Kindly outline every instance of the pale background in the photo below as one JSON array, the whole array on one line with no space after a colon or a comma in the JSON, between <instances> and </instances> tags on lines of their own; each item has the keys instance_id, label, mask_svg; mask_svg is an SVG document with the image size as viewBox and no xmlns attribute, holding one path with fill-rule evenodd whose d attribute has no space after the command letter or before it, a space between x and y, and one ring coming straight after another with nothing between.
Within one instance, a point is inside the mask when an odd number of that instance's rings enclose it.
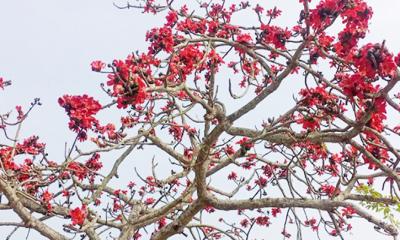
<instances>
[{"instance_id":1,"label":"pale background","mask_svg":"<svg viewBox=\"0 0 400 240\"><path fill-rule=\"evenodd\" d=\"M80 94L87 93L98 99L104 99L104 95L99 89L99 84L106 76L91 72L90 67L91 61L99 59L110 62L114 59L121 59L127 56L131 51L146 49L145 32L151 28L161 24L160 19L151 15L143 15L137 10L119 10L112 5L113 1L109 0L16 0L10 1L0 0L0 76L13 81L13 85L5 91L0 91L0 112L5 112L10 110L16 105L28 106L35 97L40 97L43 106L34 110L23 128L23 135L28 136L36 133L47 145L47 150L51 158L56 160L64 155L64 143L73 141L74 135L66 128L67 118L63 109L58 106L56 99L64 94ZM365 0L369 5L373 7L374 13L367 40L373 42L381 42L386 38L386 46L395 53L400 52L400 35L397 30L400 23L400 1L392 0ZM382 235L377 235L373 230L362 221L358 224L354 224L354 229L348 239L384 239ZM284 15L293 11L294 6L298 5L298 0L267 0L263 5L273 7L278 1ZM267 239L281 239L282 235L272 236L265 232L260 234L260 238L267 236ZM9 232L11 228L0 228L0 240ZM12 239L24 239L26 232L21 230ZM7 220L8 215L0 212L0 220ZM44 239L36 234L32 233L30 239ZM315 239L314 234L308 239ZM298 17L297 12L292 21Z\"/></svg>"}]
</instances>

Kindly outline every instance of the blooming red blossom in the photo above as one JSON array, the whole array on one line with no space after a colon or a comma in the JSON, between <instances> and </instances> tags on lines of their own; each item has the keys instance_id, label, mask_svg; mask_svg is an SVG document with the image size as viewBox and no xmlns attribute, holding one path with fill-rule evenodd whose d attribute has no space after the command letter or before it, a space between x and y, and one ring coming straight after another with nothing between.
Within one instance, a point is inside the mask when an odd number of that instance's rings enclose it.
<instances>
[{"instance_id":1,"label":"blooming red blossom","mask_svg":"<svg viewBox=\"0 0 400 240\"><path fill-rule=\"evenodd\" d=\"M177 21L178 20L178 16L177 12L173 11L170 11L166 17L167 22L166 25L166 26L170 26L170 27L174 25Z\"/></svg>"},{"instance_id":2,"label":"blooming red blossom","mask_svg":"<svg viewBox=\"0 0 400 240\"><path fill-rule=\"evenodd\" d=\"M237 178L237 173L235 172L231 172L228 176L228 180L236 180Z\"/></svg>"},{"instance_id":3,"label":"blooming red blossom","mask_svg":"<svg viewBox=\"0 0 400 240\"><path fill-rule=\"evenodd\" d=\"M95 60L97 61L93 61L91 64L92 71L99 72L103 69L105 68L106 64L99 60Z\"/></svg>"},{"instance_id":4,"label":"blooming red blossom","mask_svg":"<svg viewBox=\"0 0 400 240\"><path fill-rule=\"evenodd\" d=\"M70 162L69 164L68 162L67 170L69 170L74 176L78 177L78 179L82 181L84 179L88 176L88 168L86 168L83 164L76 162Z\"/></svg>"},{"instance_id":5,"label":"blooming red blossom","mask_svg":"<svg viewBox=\"0 0 400 240\"><path fill-rule=\"evenodd\" d=\"M157 230L158 229L159 230L168 224L167 223L167 222L165 217L162 217L158 222Z\"/></svg>"},{"instance_id":6,"label":"blooming red blossom","mask_svg":"<svg viewBox=\"0 0 400 240\"><path fill-rule=\"evenodd\" d=\"M279 208L272 208L271 211L273 217L275 217L279 214L277 213L281 213L281 209Z\"/></svg>"},{"instance_id":7,"label":"blooming red blossom","mask_svg":"<svg viewBox=\"0 0 400 240\"><path fill-rule=\"evenodd\" d=\"M285 45L291 36L291 32L287 29L283 29L277 26L265 25L261 25L261 30L263 31L261 35L262 36L262 40L269 44L273 44L276 48L281 49L286 49Z\"/></svg>"},{"instance_id":8,"label":"blooming red blossom","mask_svg":"<svg viewBox=\"0 0 400 240\"><path fill-rule=\"evenodd\" d=\"M70 119L69 126L70 129L79 133L81 131L85 132L93 127L93 125L98 124L98 120L94 116L102 107L99 102L85 94L81 96L75 96L65 95L59 98L58 101L59 105L64 108L68 115Z\"/></svg>"},{"instance_id":9,"label":"blooming red blossom","mask_svg":"<svg viewBox=\"0 0 400 240\"><path fill-rule=\"evenodd\" d=\"M385 47L380 44L375 44L369 43L364 46L358 51L355 52L352 59L355 65L358 69L360 74L368 78L374 79L378 75L382 77L393 77L395 73L396 69L396 65L394 61L393 56Z\"/></svg>"},{"instance_id":10,"label":"blooming red blossom","mask_svg":"<svg viewBox=\"0 0 400 240\"><path fill-rule=\"evenodd\" d=\"M281 10L275 7L273 9L269 9L267 12L267 16L268 16L273 19L274 19L280 16L282 12Z\"/></svg>"},{"instance_id":11,"label":"blooming red blossom","mask_svg":"<svg viewBox=\"0 0 400 240\"><path fill-rule=\"evenodd\" d=\"M147 198L146 198L144 202L146 205L150 205L154 203L155 201L155 199L151 197Z\"/></svg>"},{"instance_id":12,"label":"blooming red blossom","mask_svg":"<svg viewBox=\"0 0 400 240\"><path fill-rule=\"evenodd\" d=\"M350 206L347 207L342 209L342 216L348 218L350 218L357 212Z\"/></svg>"},{"instance_id":13,"label":"blooming red blossom","mask_svg":"<svg viewBox=\"0 0 400 240\"><path fill-rule=\"evenodd\" d=\"M69 214L71 218L73 226L74 225L82 225L84 222L87 216L87 210L86 205L82 205L80 208L78 207L69 211Z\"/></svg>"},{"instance_id":14,"label":"blooming red blossom","mask_svg":"<svg viewBox=\"0 0 400 240\"><path fill-rule=\"evenodd\" d=\"M337 191L336 187L332 185L322 185L320 189L320 191L326 194L330 197L334 196L334 195Z\"/></svg>"},{"instance_id":15,"label":"blooming red blossom","mask_svg":"<svg viewBox=\"0 0 400 240\"><path fill-rule=\"evenodd\" d=\"M257 222L255 223L261 226L268 226L272 223L269 222L269 217L265 216L260 216L258 217L257 217L255 222Z\"/></svg>"},{"instance_id":16,"label":"blooming red blossom","mask_svg":"<svg viewBox=\"0 0 400 240\"><path fill-rule=\"evenodd\" d=\"M142 54L138 56L130 55L124 60L114 60L112 65L115 69L114 73L108 75L107 85L112 87L111 95L117 98L117 108L126 108L129 106L135 106L144 103L148 96L146 90L146 83L143 77L152 74L151 66L158 66L160 63L159 59L153 58L146 54Z\"/></svg>"},{"instance_id":17,"label":"blooming red blossom","mask_svg":"<svg viewBox=\"0 0 400 240\"><path fill-rule=\"evenodd\" d=\"M247 150L249 150L254 146L254 142L253 144L250 139L246 137L243 137L242 139L236 142L236 144L238 144L244 147L246 151Z\"/></svg>"},{"instance_id":18,"label":"blooming red blossom","mask_svg":"<svg viewBox=\"0 0 400 240\"><path fill-rule=\"evenodd\" d=\"M173 49L174 43L174 39L173 37L171 28L167 26L163 26L165 27L158 28L154 28L146 34L146 40L151 42L151 46L149 48L149 53L152 54L156 53L162 50L166 51L167 52L171 52Z\"/></svg>"},{"instance_id":19,"label":"blooming red blossom","mask_svg":"<svg viewBox=\"0 0 400 240\"><path fill-rule=\"evenodd\" d=\"M44 151L45 145L46 144L38 142L39 138L40 137L34 136L32 136L28 138L23 140L22 145L21 143L17 143L16 147L17 151L17 153L22 153L34 155L38 155L40 153Z\"/></svg>"}]
</instances>

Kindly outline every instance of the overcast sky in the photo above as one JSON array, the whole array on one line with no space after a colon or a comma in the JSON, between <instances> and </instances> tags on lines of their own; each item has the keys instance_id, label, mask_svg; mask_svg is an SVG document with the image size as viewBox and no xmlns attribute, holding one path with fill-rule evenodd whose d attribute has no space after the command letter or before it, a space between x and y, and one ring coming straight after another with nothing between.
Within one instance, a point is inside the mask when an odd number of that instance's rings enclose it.
<instances>
[{"instance_id":1,"label":"overcast sky","mask_svg":"<svg viewBox=\"0 0 400 240\"><path fill-rule=\"evenodd\" d=\"M112 5L113 1L107 0L7 0L0 0L0 77L13 80L13 85L0 93L0 112L6 112L16 105L28 106L35 97L41 97L43 106L34 110L24 128L24 135L39 134L48 147L48 153L55 158L62 157L66 140L70 143L75 136L66 128L67 120L64 110L57 105L57 98L65 94L80 94L87 93L100 99L104 96L97 86L105 76L90 71L90 62L99 59L109 62L116 58L123 58L133 51L138 50L145 50L145 31L161 23L151 15L143 15L134 10L118 10ZM374 10L374 15L367 40L373 42L380 42L386 38L386 46L395 53L400 52L400 35L397 30L400 23L400 1L392 0L368 0L366 1ZM352 239L363 239L371 234L359 228L353 231ZM281 4L290 7L299 0L280 0ZM264 0L264 2L271 4L278 1Z\"/></svg>"}]
</instances>

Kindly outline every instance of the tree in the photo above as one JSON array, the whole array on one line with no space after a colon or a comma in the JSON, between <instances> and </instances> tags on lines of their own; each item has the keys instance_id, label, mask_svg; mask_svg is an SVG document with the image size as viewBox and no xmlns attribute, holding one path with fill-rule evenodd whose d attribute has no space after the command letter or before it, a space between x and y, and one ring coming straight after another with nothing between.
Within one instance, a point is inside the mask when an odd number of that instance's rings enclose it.
<instances>
[{"instance_id":1,"label":"tree","mask_svg":"<svg viewBox=\"0 0 400 240\"><path fill-rule=\"evenodd\" d=\"M162 1L149 0L117 7L142 9L145 13L165 15L165 23L147 32L146 39L149 43L148 51L132 53L125 59L106 64L99 60L93 61L91 67L93 71L106 74L106 83L100 86L106 96L103 104L88 95L63 95L58 102L69 118L68 127L77 134L75 141L66 148L65 158L53 161L47 156L44 143L36 136L20 139L20 128L41 100L35 99L27 110L18 105L15 111L0 115L1 140L0 145L0 174L1 210L13 210L22 221L0 223L21 228L33 229L49 239L67 239L72 238L105 239L107 235L117 239L166 239L174 236L197 239L252 239L277 224L284 238L301 238L303 229L343 238L356 217L368 222L377 230L396 239L399 223L395 215L400 210L399 189L399 150L395 146L400 130L395 118L400 109L396 85L400 78L400 55L395 56L385 47L385 42L361 44L368 30L368 23L372 16L372 10L363 0L345 0L297 1L302 11L293 19L293 26L280 26L277 22L282 11L276 7L256 5L245 2L230 5L224 1L201 2L195 9L171 0ZM273 96L292 93L285 82L298 89L292 98L283 103L279 113L271 113L268 108ZM244 26L234 18L255 15L254 26ZM118 121L107 123L97 117L103 112L118 115ZM0 89L7 87L12 83L0 77ZM144 152L147 159L134 159L138 152ZM118 177L129 169L129 178ZM135 168L147 166L142 173ZM114 157L110 167L102 167L108 163ZM62 222L61 229L52 225Z\"/></svg>"}]
</instances>

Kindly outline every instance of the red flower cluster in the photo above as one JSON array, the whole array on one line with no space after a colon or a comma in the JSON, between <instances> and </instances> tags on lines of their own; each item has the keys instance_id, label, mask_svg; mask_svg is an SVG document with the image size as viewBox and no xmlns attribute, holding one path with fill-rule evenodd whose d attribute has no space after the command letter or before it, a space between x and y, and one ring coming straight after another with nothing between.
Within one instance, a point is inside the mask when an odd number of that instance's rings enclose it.
<instances>
[{"instance_id":1,"label":"red flower cluster","mask_svg":"<svg viewBox=\"0 0 400 240\"><path fill-rule=\"evenodd\" d=\"M103 167L103 165L100 161L100 154L96 153L94 154L93 154L91 158L90 158L86 161L85 166L90 170L94 172L97 172L99 170Z\"/></svg>"},{"instance_id":2,"label":"red flower cluster","mask_svg":"<svg viewBox=\"0 0 400 240\"><path fill-rule=\"evenodd\" d=\"M310 131L313 131L320 128L320 124L321 120L319 117L311 115L312 114L308 115L299 114L298 118L296 122L297 123L301 125L303 129L306 129Z\"/></svg>"},{"instance_id":3,"label":"red flower cluster","mask_svg":"<svg viewBox=\"0 0 400 240\"><path fill-rule=\"evenodd\" d=\"M39 138L36 136L32 136L24 140L22 144L18 143L16 146L16 153L19 154L25 153L26 154L36 155L44 151L45 145L44 143L40 143L38 142Z\"/></svg>"},{"instance_id":4,"label":"red flower cluster","mask_svg":"<svg viewBox=\"0 0 400 240\"><path fill-rule=\"evenodd\" d=\"M334 48L339 57L345 58L358 43L359 39L364 38L368 28L368 22L372 15L372 10L363 0L355 0L351 2L351 4L346 1L332 0L323 0L315 8L310 10L310 15L308 19L306 19L310 24L318 33L322 33L322 30L330 25L337 17L341 17L345 27L338 35L338 42L334 44Z\"/></svg>"},{"instance_id":5,"label":"red flower cluster","mask_svg":"<svg viewBox=\"0 0 400 240\"><path fill-rule=\"evenodd\" d=\"M76 162L70 162L69 164L68 162L67 170L69 171L81 181L85 179L86 178L88 174L88 170L83 164ZM63 172L65 173L62 173L62 178L70 178L69 174L67 172Z\"/></svg>"},{"instance_id":6,"label":"red flower cluster","mask_svg":"<svg viewBox=\"0 0 400 240\"><path fill-rule=\"evenodd\" d=\"M269 217L265 216L260 216L256 218L255 223L258 225L263 226L267 226L267 227L272 223L269 221Z\"/></svg>"},{"instance_id":7,"label":"red flower cluster","mask_svg":"<svg viewBox=\"0 0 400 240\"><path fill-rule=\"evenodd\" d=\"M86 219L88 213L87 212L86 205L84 205L80 208L78 207L74 209L69 211L69 214L72 220L72 224L75 225L81 225L83 224L85 219Z\"/></svg>"},{"instance_id":8,"label":"red flower cluster","mask_svg":"<svg viewBox=\"0 0 400 240\"><path fill-rule=\"evenodd\" d=\"M169 53L172 52L174 44L174 37L172 33L172 29L167 26L163 26L165 27L158 28L154 28L146 34L146 41L150 41L152 43L149 47L149 54L153 54L157 53L162 50Z\"/></svg>"},{"instance_id":9,"label":"red flower cluster","mask_svg":"<svg viewBox=\"0 0 400 240\"><path fill-rule=\"evenodd\" d=\"M243 137L242 139L236 142L236 144L238 144L242 146L242 148L243 146L245 150L249 150L254 146L254 142L253 144L250 139L246 137Z\"/></svg>"},{"instance_id":10,"label":"red flower cluster","mask_svg":"<svg viewBox=\"0 0 400 240\"><path fill-rule=\"evenodd\" d=\"M339 85L343 90L343 91L353 102L354 98L354 97L358 97L360 99L366 99L368 94L375 93L378 91L378 88L373 86L371 83L366 81L366 77L365 77L359 73L351 74L353 75L338 73L340 74L336 74L336 77L339 81Z\"/></svg>"},{"instance_id":11,"label":"red flower cluster","mask_svg":"<svg viewBox=\"0 0 400 240\"><path fill-rule=\"evenodd\" d=\"M262 24L261 27L262 32L261 35L262 36L261 40L266 43L269 44L273 44L276 48L281 49L286 49L285 45L287 41L291 36L291 32L287 29L283 29L277 26L266 25Z\"/></svg>"},{"instance_id":12,"label":"red flower cluster","mask_svg":"<svg viewBox=\"0 0 400 240\"><path fill-rule=\"evenodd\" d=\"M369 144L366 146L366 150L371 153L373 157L383 163L384 163L389 159L389 155L387 150L380 147L378 145L382 143L376 138L372 140L373 144ZM378 168L378 166L374 163L375 162L366 155L363 155L364 163L367 164L368 164L368 168L371 169L377 170Z\"/></svg>"},{"instance_id":13,"label":"red flower cluster","mask_svg":"<svg viewBox=\"0 0 400 240\"><path fill-rule=\"evenodd\" d=\"M320 189L321 192L324 193L330 197L334 196L334 195L336 191L336 187L332 185L322 185Z\"/></svg>"},{"instance_id":14,"label":"red flower cluster","mask_svg":"<svg viewBox=\"0 0 400 240\"><path fill-rule=\"evenodd\" d=\"M265 178L261 176L256 180L255 179L255 184L259 186L261 188L262 188L266 187L268 180Z\"/></svg>"},{"instance_id":15,"label":"red flower cluster","mask_svg":"<svg viewBox=\"0 0 400 240\"><path fill-rule=\"evenodd\" d=\"M343 31L340 32L338 36L339 40L335 45L335 49L338 55L342 57L346 56L350 51L350 50L357 45L359 39L364 38L368 28L368 23L372 16L372 10L366 3L361 0L354 0L351 5L346 5L346 8L341 14L343 21L346 25Z\"/></svg>"},{"instance_id":16,"label":"red flower cluster","mask_svg":"<svg viewBox=\"0 0 400 240\"><path fill-rule=\"evenodd\" d=\"M202 60L204 56L204 52L199 50L199 45L193 45L189 45L182 49L180 51L177 55L174 55L171 61L169 68L170 73L167 79L168 81L177 82L185 81L187 76L191 74L195 69L201 71L205 69L205 64L199 64L201 60Z\"/></svg>"},{"instance_id":17,"label":"red flower cluster","mask_svg":"<svg viewBox=\"0 0 400 240\"><path fill-rule=\"evenodd\" d=\"M310 12L310 18L309 16L310 25L315 29L319 29L325 27L331 23L339 14L339 12L343 9L344 5L344 1L332 0L326 0L322 1L319 1L321 2L317 5L315 9L311 9Z\"/></svg>"},{"instance_id":18,"label":"red flower cluster","mask_svg":"<svg viewBox=\"0 0 400 240\"><path fill-rule=\"evenodd\" d=\"M182 139L183 134L183 130L182 126L179 126L176 122L172 122L170 127L169 129L169 133L173 136L176 141L181 141Z\"/></svg>"},{"instance_id":19,"label":"red flower cluster","mask_svg":"<svg viewBox=\"0 0 400 240\"><path fill-rule=\"evenodd\" d=\"M240 43L241 44L251 44L252 40L252 36L251 38L250 34L246 33L247 34L241 34L237 35L236 42Z\"/></svg>"},{"instance_id":20,"label":"red flower cluster","mask_svg":"<svg viewBox=\"0 0 400 240\"><path fill-rule=\"evenodd\" d=\"M167 23L164 25L171 27L177 22L178 18L178 16L177 12L174 11L170 11L166 17Z\"/></svg>"},{"instance_id":21,"label":"red flower cluster","mask_svg":"<svg viewBox=\"0 0 400 240\"><path fill-rule=\"evenodd\" d=\"M42 195L41 198L42 203L49 213L50 212L52 211L52 206L50 202L53 198L53 194L51 193L47 190L45 190Z\"/></svg>"},{"instance_id":22,"label":"red flower cluster","mask_svg":"<svg viewBox=\"0 0 400 240\"><path fill-rule=\"evenodd\" d=\"M324 52L329 52L330 49L334 40L334 37L328 35L323 32L318 37L318 45L317 45L310 47L310 58L309 62L312 64L317 64L317 61L319 57L322 57L324 59L326 58L325 55L322 50L326 51Z\"/></svg>"},{"instance_id":23,"label":"red flower cluster","mask_svg":"<svg viewBox=\"0 0 400 240\"><path fill-rule=\"evenodd\" d=\"M86 95L80 96L75 96L65 95L59 98L58 101L59 105L64 108L68 115L70 119L69 126L70 129L80 134L80 140L86 140L87 136L86 135L86 131L94 126L98 124L98 120L94 116L102 107L99 102L90 97Z\"/></svg>"},{"instance_id":24,"label":"red flower cluster","mask_svg":"<svg viewBox=\"0 0 400 240\"><path fill-rule=\"evenodd\" d=\"M351 206L349 206L347 207L342 209L342 216L347 218L351 218L352 216L353 215L357 213Z\"/></svg>"},{"instance_id":25,"label":"red flower cluster","mask_svg":"<svg viewBox=\"0 0 400 240\"><path fill-rule=\"evenodd\" d=\"M5 170L11 170L15 171L16 176L19 181L24 181L35 176L31 173L33 164L32 160L28 158L24 160L23 164L18 164L14 161L14 157L18 155L27 154L34 156L39 154L44 153L45 144L38 142L38 137L33 136L26 139L21 143L17 143L14 152L14 148L10 146L5 146L0 148L0 158L2 166Z\"/></svg>"},{"instance_id":26,"label":"red flower cluster","mask_svg":"<svg viewBox=\"0 0 400 240\"><path fill-rule=\"evenodd\" d=\"M379 98L375 99L373 107L373 112L370 119L367 123L366 125L371 128L377 130L378 132L382 132L384 130L384 126L383 121L387 119L386 113L386 100L383 98Z\"/></svg>"},{"instance_id":27,"label":"red flower cluster","mask_svg":"<svg viewBox=\"0 0 400 240\"><path fill-rule=\"evenodd\" d=\"M207 22L204 18L200 21L196 21L190 18L186 18L185 20L181 21L178 23L176 28L178 31L187 32L198 33L203 34L206 32L207 28Z\"/></svg>"},{"instance_id":28,"label":"red flower cluster","mask_svg":"<svg viewBox=\"0 0 400 240\"><path fill-rule=\"evenodd\" d=\"M315 224L317 224L317 220L315 218L311 218L311 219L305 221L304 224L307 226L311 226L311 227L313 231L317 231L318 229L318 225Z\"/></svg>"},{"instance_id":29,"label":"red flower cluster","mask_svg":"<svg viewBox=\"0 0 400 240\"><path fill-rule=\"evenodd\" d=\"M355 52L352 59L360 74L366 77L373 79L378 76L383 77L390 77L394 76L396 69L396 65L394 61L393 56L385 47L380 44L375 44L369 43L361 48L359 51Z\"/></svg>"},{"instance_id":30,"label":"red flower cluster","mask_svg":"<svg viewBox=\"0 0 400 240\"><path fill-rule=\"evenodd\" d=\"M329 93L325 90L324 86L319 86L315 88L309 88L301 89L299 94L303 97L301 101L303 105L309 107L313 107L315 106L320 109L325 109L325 110L329 109L336 112L344 109L338 109L338 107L337 100L338 102L338 97Z\"/></svg>"},{"instance_id":31,"label":"red flower cluster","mask_svg":"<svg viewBox=\"0 0 400 240\"><path fill-rule=\"evenodd\" d=\"M151 76L152 72L151 67L160 65L160 61L150 55L145 54L141 54L140 56L129 55L125 60L114 60L113 65L115 69L114 73L108 75L107 86L112 86L112 90L111 95L117 98L117 108L125 108L132 105L136 105L141 104L145 101L147 97L146 88L146 84L144 78L147 78L148 81L153 82L154 80Z\"/></svg>"},{"instance_id":32,"label":"red flower cluster","mask_svg":"<svg viewBox=\"0 0 400 240\"><path fill-rule=\"evenodd\" d=\"M281 10L275 7L272 9L267 10L267 16L271 18L272 19L274 19L280 16L282 12Z\"/></svg>"},{"instance_id":33,"label":"red flower cluster","mask_svg":"<svg viewBox=\"0 0 400 240\"><path fill-rule=\"evenodd\" d=\"M154 203L156 200L154 198L150 197L148 198L146 198L144 202L146 205L150 205Z\"/></svg>"},{"instance_id":34,"label":"red flower cluster","mask_svg":"<svg viewBox=\"0 0 400 240\"><path fill-rule=\"evenodd\" d=\"M92 71L99 72L104 68L105 68L106 64L101 61L97 60L95 62L94 60L91 64Z\"/></svg>"},{"instance_id":35,"label":"red flower cluster","mask_svg":"<svg viewBox=\"0 0 400 240\"><path fill-rule=\"evenodd\" d=\"M228 178L227 176L228 180L236 180L237 178L237 173L232 171L228 176Z\"/></svg>"},{"instance_id":36,"label":"red flower cluster","mask_svg":"<svg viewBox=\"0 0 400 240\"><path fill-rule=\"evenodd\" d=\"M281 209L279 208L272 208L271 211L271 213L273 217L277 217L278 213L281 213Z\"/></svg>"},{"instance_id":37,"label":"red flower cluster","mask_svg":"<svg viewBox=\"0 0 400 240\"><path fill-rule=\"evenodd\" d=\"M398 53L394 59L395 62L398 67L400 67L400 53Z\"/></svg>"}]
</instances>

